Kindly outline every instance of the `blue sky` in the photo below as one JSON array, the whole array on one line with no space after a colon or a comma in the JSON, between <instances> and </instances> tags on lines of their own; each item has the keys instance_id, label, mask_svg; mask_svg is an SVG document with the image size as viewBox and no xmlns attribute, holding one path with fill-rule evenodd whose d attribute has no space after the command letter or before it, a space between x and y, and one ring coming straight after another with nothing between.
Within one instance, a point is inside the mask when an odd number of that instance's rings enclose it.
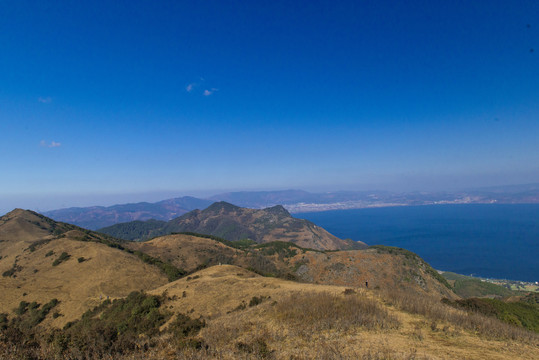
<instances>
[{"instance_id":1,"label":"blue sky","mask_svg":"<svg viewBox=\"0 0 539 360\"><path fill-rule=\"evenodd\" d=\"M58 1L50 3L20 0L0 2L0 152L2 159L0 182L0 208L4 210L17 206L44 209L66 206L149 200L189 194L202 195L223 190L300 188L313 191L378 189L401 190L429 190L539 182L539 1L403 1L274 1L114 1Z\"/></svg>"}]
</instances>

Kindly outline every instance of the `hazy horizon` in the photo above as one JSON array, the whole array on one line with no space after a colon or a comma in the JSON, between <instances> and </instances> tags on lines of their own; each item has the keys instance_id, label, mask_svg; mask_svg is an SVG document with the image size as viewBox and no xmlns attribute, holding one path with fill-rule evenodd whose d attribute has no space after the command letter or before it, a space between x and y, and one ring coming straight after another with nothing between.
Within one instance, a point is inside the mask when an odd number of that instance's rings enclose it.
<instances>
[{"instance_id":1,"label":"hazy horizon","mask_svg":"<svg viewBox=\"0 0 539 360\"><path fill-rule=\"evenodd\" d=\"M215 195L231 192L243 192L297 190L301 190L313 193L318 193L348 191L386 191L398 193L427 192L442 192L478 190L485 188L500 186L504 187L534 185L538 185L535 183L527 183L525 184L498 184L476 187L467 187L424 190L418 189L405 191L401 190L378 188L352 188L324 187L312 188L292 187L268 189L268 188L243 189L239 188L204 190L189 190L185 191L175 190L168 190L148 192L130 193L58 194L47 194L43 195L29 194L15 194L8 196L0 196L0 214L4 214L16 208L21 208L41 212L66 208L77 207L108 206L142 202L147 202L152 203L173 198L188 196L200 198L209 198Z\"/></svg>"}]
</instances>

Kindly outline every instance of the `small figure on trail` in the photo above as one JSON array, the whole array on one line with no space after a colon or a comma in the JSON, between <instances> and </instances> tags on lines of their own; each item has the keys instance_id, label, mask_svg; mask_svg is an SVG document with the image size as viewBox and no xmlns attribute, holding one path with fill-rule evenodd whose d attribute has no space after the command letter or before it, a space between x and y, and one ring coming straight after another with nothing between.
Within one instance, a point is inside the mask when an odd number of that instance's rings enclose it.
<instances>
[{"instance_id":1,"label":"small figure on trail","mask_svg":"<svg viewBox=\"0 0 539 360\"><path fill-rule=\"evenodd\" d=\"M368 288L368 281L365 282L366 288Z\"/></svg>"}]
</instances>

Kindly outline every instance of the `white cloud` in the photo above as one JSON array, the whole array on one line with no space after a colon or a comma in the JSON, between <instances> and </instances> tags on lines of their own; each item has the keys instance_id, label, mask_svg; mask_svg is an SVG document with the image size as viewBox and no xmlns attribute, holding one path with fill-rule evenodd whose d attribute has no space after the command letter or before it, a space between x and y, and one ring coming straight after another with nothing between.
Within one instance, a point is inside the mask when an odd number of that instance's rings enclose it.
<instances>
[{"instance_id":1,"label":"white cloud","mask_svg":"<svg viewBox=\"0 0 539 360\"><path fill-rule=\"evenodd\" d=\"M189 92L193 91L194 87L198 84L194 83L190 83L192 84L188 84L186 87L186 91Z\"/></svg>"},{"instance_id":2,"label":"white cloud","mask_svg":"<svg viewBox=\"0 0 539 360\"><path fill-rule=\"evenodd\" d=\"M39 97L38 100L38 102L42 103L47 104L52 102L52 98L50 97Z\"/></svg>"},{"instance_id":3,"label":"white cloud","mask_svg":"<svg viewBox=\"0 0 539 360\"><path fill-rule=\"evenodd\" d=\"M60 147L61 145L61 143L53 141L52 141L49 143L48 143L44 140L43 139L40 143L40 146L50 148Z\"/></svg>"},{"instance_id":4,"label":"white cloud","mask_svg":"<svg viewBox=\"0 0 539 360\"><path fill-rule=\"evenodd\" d=\"M203 94L205 95L203 96L209 96L213 94L215 92L219 90L216 88L211 88L210 90L206 89Z\"/></svg>"}]
</instances>

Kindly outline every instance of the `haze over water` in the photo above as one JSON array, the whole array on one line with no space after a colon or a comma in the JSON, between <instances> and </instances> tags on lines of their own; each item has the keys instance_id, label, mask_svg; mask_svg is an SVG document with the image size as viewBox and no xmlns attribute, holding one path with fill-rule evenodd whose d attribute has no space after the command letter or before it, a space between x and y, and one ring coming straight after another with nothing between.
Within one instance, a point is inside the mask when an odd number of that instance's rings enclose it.
<instances>
[{"instance_id":1,"label":"haze over water","mask_svg":"<svg viewBox=\"0 0 539 360\"><path fill-rule=\"evenodd\" d=\"M528 281L539 281L539 204L502 205L498 204L442 205L361 209L294 214L296 217L308 219L337 236L365 242L370 245L379 244L404 248L417 253L435 268L467 275Z\"/></svg>"}]
</instances>

